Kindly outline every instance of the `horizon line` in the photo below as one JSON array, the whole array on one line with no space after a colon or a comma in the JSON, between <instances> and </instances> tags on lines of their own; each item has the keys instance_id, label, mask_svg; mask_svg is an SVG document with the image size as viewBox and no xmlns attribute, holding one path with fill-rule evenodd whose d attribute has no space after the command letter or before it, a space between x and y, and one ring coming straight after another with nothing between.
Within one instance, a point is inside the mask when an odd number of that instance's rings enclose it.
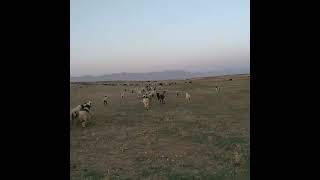
<instances>
[{"instance_id":1,"label":"horizon line","mask_svg":"<svg viewBox=\"0 0 320 180\"><path fill-rule=\"evenodd\" d=\"M195 73L216 73L213 71L217 71L215 70L198 71L186 70L182 70L176 69L178 70L169 70L157 71L141 72L122 72L108 73L97 75L88 75L90 74L82 75L71 75L70 73L70 77L75 77L73 78L89 76L92 77L96 77L108 75L119 74L140 74L155 73L172 72L176 72L180 71L178 72ZM246 67L246 69L248 68L249 74L250 72L250 68L251 67ZM229 75L227 72L226 75ZM230 68L226 68L224 69L228 69ZM218 73L220 72L215 72ZM243 73L246 74L248 73ZM242 72L241 74L243 74Z\"/></svg>"}]
</instances>

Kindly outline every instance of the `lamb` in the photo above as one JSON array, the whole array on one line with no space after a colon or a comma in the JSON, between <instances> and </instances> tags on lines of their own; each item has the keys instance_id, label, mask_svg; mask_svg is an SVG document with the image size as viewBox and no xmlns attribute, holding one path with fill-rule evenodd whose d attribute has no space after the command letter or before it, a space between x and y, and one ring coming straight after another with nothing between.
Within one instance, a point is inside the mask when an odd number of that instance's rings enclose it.
<instances>
[{"instance_id":1,"label":"lamb","mask_svg":"<svg viewBox=\"0 0 320 180\"><path fill-rule=\"evenodd\" d=\"M187 102L190 102L191 98L191 96L187 91L186 94L186 98Z\"/></svg>"},{"instance_id":2,"label":"lamb","mask_svg":"<svg viewBox=\"0 0 320 180\"><path fill-rule=\"evenodd\" d=\"M144 108L147 110L151 109L150 108L150 99L147 95L143 95L143 100Z\"/></svg>"}]
</instances>

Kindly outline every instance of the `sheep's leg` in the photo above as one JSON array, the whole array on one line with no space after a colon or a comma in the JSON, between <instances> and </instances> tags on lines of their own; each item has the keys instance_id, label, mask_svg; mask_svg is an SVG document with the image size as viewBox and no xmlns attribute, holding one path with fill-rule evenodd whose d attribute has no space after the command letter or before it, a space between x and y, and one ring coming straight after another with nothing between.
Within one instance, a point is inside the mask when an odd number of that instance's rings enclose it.
<instances>
[{"instance_id":1,"label":"sheep's leg","mask_svg":"<svg viewBox=\"0 0 320 180\"><path fill-rule=\"evenodd\" d=\"M84 122L86 121L82 122L82 127L85 128L86 126L86 122Z\"/></svg>"}]
</instances>

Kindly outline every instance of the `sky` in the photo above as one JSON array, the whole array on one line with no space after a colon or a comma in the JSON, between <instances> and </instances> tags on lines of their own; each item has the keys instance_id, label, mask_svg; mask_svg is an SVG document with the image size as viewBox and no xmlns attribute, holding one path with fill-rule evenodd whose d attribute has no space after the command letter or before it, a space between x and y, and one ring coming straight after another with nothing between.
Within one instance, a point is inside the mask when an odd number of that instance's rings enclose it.
<instances>
[{"instance_id":1,"label":"sky","mask_svg":"<svg viewBox=\"0 0 320 180\"><path fill-rule=\"evenodd\" d=\"M150 72L170 70L201 71L223 68L237 68L250 67L250 0L245 0L70 0L70 68L71 76L94 75L100 75L123 72Z\"/></svg>"}]
</instances>

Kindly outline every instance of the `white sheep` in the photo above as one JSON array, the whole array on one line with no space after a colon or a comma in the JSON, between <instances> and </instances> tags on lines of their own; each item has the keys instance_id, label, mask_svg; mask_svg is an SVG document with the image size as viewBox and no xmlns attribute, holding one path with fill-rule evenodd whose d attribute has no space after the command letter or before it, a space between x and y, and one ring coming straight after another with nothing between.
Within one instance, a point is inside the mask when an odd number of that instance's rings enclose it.
<instances>
[{"instance_id":1,"label":"white sheep","mask_svg":"<svg viewBox=\"0 0 320 180\"><path fill-rule=\"evenodd\" d=\"M121 94L121 95L122 100L125 96L125 93L123 91Z\"/></svg>"},{"instance_id":2,"label":"white sheep","mask_svg":"<svg viewBox=\"0 0 320 180\"><path fill-rule=\"evenodd\" d=\"M72 109L70 114L71 118L71 122L72 121L77 117L77 112L81 110L83 106L84 105L78 105L78 106Z\"/></svg>"},{"instance_id":3,"label":"white sheep","mask_svg":"<svg viewBox=\"0 0 320 180\"><path fill-rule=\"evenodd\" d=\"M187 91L186 94L186 98L187 102L190 102L191 98L191 96Z\"/></svg>"},{"instance_id":4,"label":"white sheep","mask_svg":"<svg viewBox=\"0 0 320 180\"><path fill-rule=\"evenodd\" d=\"M81 123L83 128L87 127L86 126L86 123L91 120L92 116L89 109L86 107L81 110L77 112L77 118L80 123Z\"/></svg>"},{"instance_id":5,"label":"white sheep","mask_svg":"<svg viewBox=\"0 0 320 180\"><path fill-rule=\"evenodd\" d=\"M149 96L145 95L143 95L143 100L144 108L147 110L151 109L150 108L150 100Z\"/></svg>"}]
</instances>

